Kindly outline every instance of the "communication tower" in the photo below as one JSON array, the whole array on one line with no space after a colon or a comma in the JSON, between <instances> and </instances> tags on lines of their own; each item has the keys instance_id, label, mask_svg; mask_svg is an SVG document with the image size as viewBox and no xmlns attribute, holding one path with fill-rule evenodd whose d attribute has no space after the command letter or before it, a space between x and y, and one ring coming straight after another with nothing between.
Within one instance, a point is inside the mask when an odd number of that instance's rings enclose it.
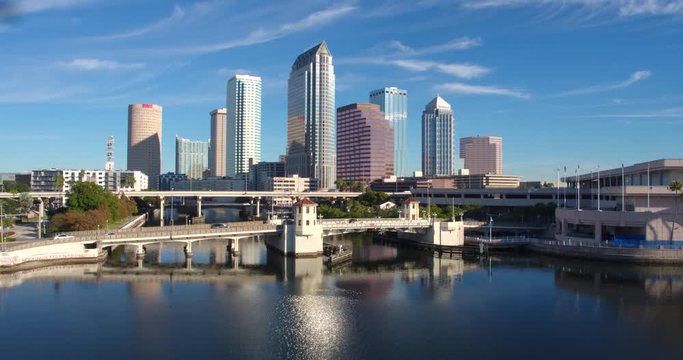
<instances>
[{"instance_id":1,"label":"communication tower","mask_svg":"<svg viewBox=\"0 0 683 360\"><path fill-rule=\"evenodd\" d=\"M105 170L108 171L114 171L114 137L110 135L107 139L106 144L106 161Z\"/></svg>"}]
</instances>

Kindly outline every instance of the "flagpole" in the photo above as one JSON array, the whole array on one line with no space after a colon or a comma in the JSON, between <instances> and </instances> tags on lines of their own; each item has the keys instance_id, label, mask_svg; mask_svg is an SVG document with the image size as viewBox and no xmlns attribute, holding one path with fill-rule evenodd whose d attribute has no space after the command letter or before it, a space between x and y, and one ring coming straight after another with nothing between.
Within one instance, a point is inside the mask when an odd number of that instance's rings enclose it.
<instances>
[{"instance_id":1,"label":"flagpole","mask_svg":"<svg viewBox=\"0 0 683 360\"><path fill-rule=\"evenodd\" d=\"M598 171L597 177L598 175L598 189L597 210L600 211L601 211L600 206L600 190L601 186L600 175L600 168L598 164L597 173Z\"/></svg>"},{"instance_id":2,"label":"flagpole","mask_svg":"<svg viewBox=\"0 0 683 360\"><path fill-rule=\"evenodd\" d=\"M560 203L560 171L559 167L555 170L557 170L557 188L556 203L556 207L560 208L559 207Z\"/></svg>"},{"instance_id":3,"label":"flagpole","mask_svg":"<svg viewBox=\"0 0 683 360\"><path fill-rule=\"evenodd\" d=\"M648 188L647 193L647 206L649 212L650 210L650 188L651 190L650 181L650 165L648 162L647 169L647 184Z\"/></svg>"},{"instance_id":4,"label":"flagpole","mask_svg":"<svg viewBox=\"0 0 683 360\"><path fill-rule=\"evenodd\" d=\"M580 194L580 190L579 173L580 165L577 165L576 174L576 178L577 196L577 210L581 210L580 205L580 199L581 195Z\"/></svg>"},{"instance_id":5,"label":"flagpole","mask_svg":"<svg viewBox=\"0 0 683 360\"><path fill-rule=\"evenodd\" d=\"M594 176L594 172L591 168L591 180L589 188L590 196L590 207L591 209L594 208L593 188Z\"/></svg>"},{"instance_id":6,"label":"flagpole","mask_svg":"<svg viewBox=\"0 0 683 360\"><path fill-rule=\"evenodd\" d=\"M564 170L565 186L563 189L563 207L567 208L566 207L566 192L567 188L566 183L567 183L566 181L567 177L566 172L566 166L564 166Z\"/></svg>"},{"instance_id":7,"label":"flagpole","mask_svg":"<svg viewBox=\"0 0 683 360\"><path fill-rule=\"evenodd\" d=\"M622 162L622 212L626 211L625 210L625 180L624 169L624 165Z\"/></svg>"}]
</instances>

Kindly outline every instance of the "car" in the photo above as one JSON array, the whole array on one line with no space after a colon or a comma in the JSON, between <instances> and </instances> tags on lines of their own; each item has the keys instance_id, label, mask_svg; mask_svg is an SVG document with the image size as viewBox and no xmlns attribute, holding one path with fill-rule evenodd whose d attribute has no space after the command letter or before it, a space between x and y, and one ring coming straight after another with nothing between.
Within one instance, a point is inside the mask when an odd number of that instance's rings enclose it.
<instances>
[{"instance_id":1,"label":"car","mask_svg":"<svg viewBox=\"0 0 683 360\"><path fill-rule=\"evenodd\" d=\"M216 224L212 224L211 227L212 229L217 228L227 228L227 225L223 223L214 223Z\"/></svg>"},{"instance_id":2,"label":"car","mask_svg":"<svg viewBox=\"0 0 683 360\"><path fill-rule=\"evenodd\" d=\"M54 240L71 239L74 238L73 236L62 233L59 233L53 237L53 241Z\"/></svg>"}]
</instances>

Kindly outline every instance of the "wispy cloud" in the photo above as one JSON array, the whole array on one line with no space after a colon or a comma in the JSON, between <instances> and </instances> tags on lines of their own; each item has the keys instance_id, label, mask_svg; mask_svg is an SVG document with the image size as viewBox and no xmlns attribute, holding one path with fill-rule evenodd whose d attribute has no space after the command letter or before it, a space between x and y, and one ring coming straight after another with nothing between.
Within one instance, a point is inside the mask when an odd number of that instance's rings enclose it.
<instances>
[{"instance_id":1,"label":"wispy cloud","mask_svg":"<svg viewBox=\"0 0 683 360\"><path fill-rule=\"evenodd\" d=\"M57 65L72 70L84 71L105 70L130 70L144 67L144 64L140 63L126 63L115 61L90 58L79 58L66 62L62 62Z\"/></svg>"},{"instance_id":2,"label":"wispy cloud","mask_svg":"<svg viewBox=\"0 0 683 360\"><path fill-rule=\"evenodd\" d=\"M124 39L141 36L154 31L162 29L184 18L186 14L186 10L177 4L173 9L170 15L151 24L131 30L113 34L88 37L84 39L89 40L96 40L100 41Z\"/></svg>"},{"instance_id":3,"label":"wispy cloud","mask_svg":"<svg viewBox=\"0 0 683 360\"><path fill-rule=\"evenodd\" d=\"M683 1L679 0L560 0L462 0L461 5L464 9L474 10L521 7L540 6L551 6L558 7L558 11L565 11L580 10L592 15L609 13L621 17L628 17L649 15L653 16L676 15L683 15Z\"/></svg>"},{"instance_id":4,"label":"wispy cloud","mask_svg":"<svg viewBox=\"0 0 683 360\"><path fill-rule=\"evenodd\" d=\"M238 74L244 74L257 75L258 73L257 71L249 70L251 69L241 68L228 68L224 67L217 70L217 73L222 76L232 76Z\"/></svg>"},{"instance_id":5,"label":"wispy cloud","mask_svg":"<svg viewBox=\"0 0 683 360\"><path fill-rule=\"evenodd\" d=\"M384 54L388 53L392 55L399 55L408 57L452 51L461 51L476 47L481 46L483 42L481 38L473 38L464 36L444 43L420 48L415 48L407 45L397 40L392 41L388 43L380 44L371 49L372 53Z\"/></svg>"},{"instance_id":6,"label":"wispy cloud","mask_svg":"<svg viewBox=\"0 0 683 360\"><path fill-rule=\"evenodd\" d=\"M436 86L435 89L442 92L450 92L462 94L475 95L504 96L526 99L530 98L530 94L518 90L494 86L475 85L456 82L452 82L448 83L442 84Z\"/></svg>"},{"instance_id":7,"label":"wispy cloud","mask_svg":"<svg viewBox=\"0 0 683 360\"><path fill-rule=\"evenodd\" d=\"M161 53L186 54L198 54L215 52L235 48L259 44L268 42L285 37L289 35L311 29L328 24L344 16L357 9L357 7L352 5L339 5L311 13L303 19L293 22L287 23L271 28L260 28L239 39L234 39L217 43L204 45L155 50L152 52Z\"/></svg>"},{"instance_id":8,"label":"wispy cloud","mask_svg":"<svg viewBox=\"0 0 683 360\"><path fill-rule=\"evenodd\" d=\"M610 114L602 114L583 116L583 118L603 118L626 119L638 119L661 118L683 118L683 108L670 108L656 111L650 111L630 113Z\"/></svg>"},{"instance_id":9,"label":"wispy cloud","mask_svg":"<svg viewBox=\"0 0 683 360\"><path fill-rule=\"evenodd\" d=\"M14 16L45 11L52 10L56 10L80 6L94 2L96 0L21 0L19 1L10 1L4 6L9 16Z\"/></svg>"},{"instance_id":10,"label":"wispy cloud","mask_svg":"<svg viewBox=\"0 0 683 360\"><path fill-rule=\"evenodd\" d=\"M416 59L417 56L452 51L464 50L481 45L483 41L479 38L461 37L444 43L418 48L411 47L399 41L393 41L376 45L371 48L362 56L338 58L334 61L338 64L365 64L391 66L414 72L421 72L434 71L462 78L468 79L480 77L491 72L492 69L476 64L464 63L450 63L428 60Z\"/></svg>"},{"instance_id":11,"label":"wispy cloud","mask_svg":"<svg viewBox=\"0 0 683 360\"><path fill-rule=\"evenodd\" d=\"M636 83L649 78L652 74L652 72L647 70L643 70L634 72L629 78L621 82L612 84L605 84L593 86L581 89L567 91L552 95L549 96L549 98L561 97L606 92L622 88L628 87Z\"/></svg>"},{"instance_id":12,"label":"wispy cloud","mask_svg":"<svg viewBox=\"0 0 683 360\"><path fill-rule=\"evenodd\" d=\"M383 60L386 62L406 70L418 72L423 72L431 70L435 70L439 72L466 79L476 78L484 75L490 72L492 70L479 65L473 64L443 63L432 61L404 59L398 59L396 60Z\"/></svg>"},{"instance_id":13,"label":"wispy cloud","mask_svg":"<svg viewBox=\"0 0 683 360\"><path fill-rule=\"evenodd\" d=\"M70 87L59 89L40 89L32 87L30 89L22 90L4 91L0 88L0 103L39 103L52 102L71 97L81 92L83 88L77 87Z\"/></svg>"}]
</instances>

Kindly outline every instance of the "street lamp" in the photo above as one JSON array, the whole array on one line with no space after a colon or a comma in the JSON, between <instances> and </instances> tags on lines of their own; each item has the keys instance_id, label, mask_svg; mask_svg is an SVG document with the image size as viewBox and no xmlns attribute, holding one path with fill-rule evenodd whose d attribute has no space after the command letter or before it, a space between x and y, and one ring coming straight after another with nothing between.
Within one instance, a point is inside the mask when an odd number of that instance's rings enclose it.
<instances>
[{"instance_id":1,"label":"street lamp","mask_svg":"<svg viewBox=\"0 0 683 360\"><path fill-rule=\"evenodd\" d=\"M492 225L493 221L492 216L490 216L489 225L489 242L493 241L492 240Z\"/></svg>"},{"instance_id":2,"label":"street lamp","mask_svg":"<svg viewBox=\"0 0 683 360\"><path fill-rule=\"evenodd\" d=\"M170 222L171 223L170 234L170 239L172 239L173 232L174 218L173 214L174 210L174 197L172 194L171 201ZM172 193L174 190L174 189L172 186L171 189Z\"/></svg>"}]
</instances>

